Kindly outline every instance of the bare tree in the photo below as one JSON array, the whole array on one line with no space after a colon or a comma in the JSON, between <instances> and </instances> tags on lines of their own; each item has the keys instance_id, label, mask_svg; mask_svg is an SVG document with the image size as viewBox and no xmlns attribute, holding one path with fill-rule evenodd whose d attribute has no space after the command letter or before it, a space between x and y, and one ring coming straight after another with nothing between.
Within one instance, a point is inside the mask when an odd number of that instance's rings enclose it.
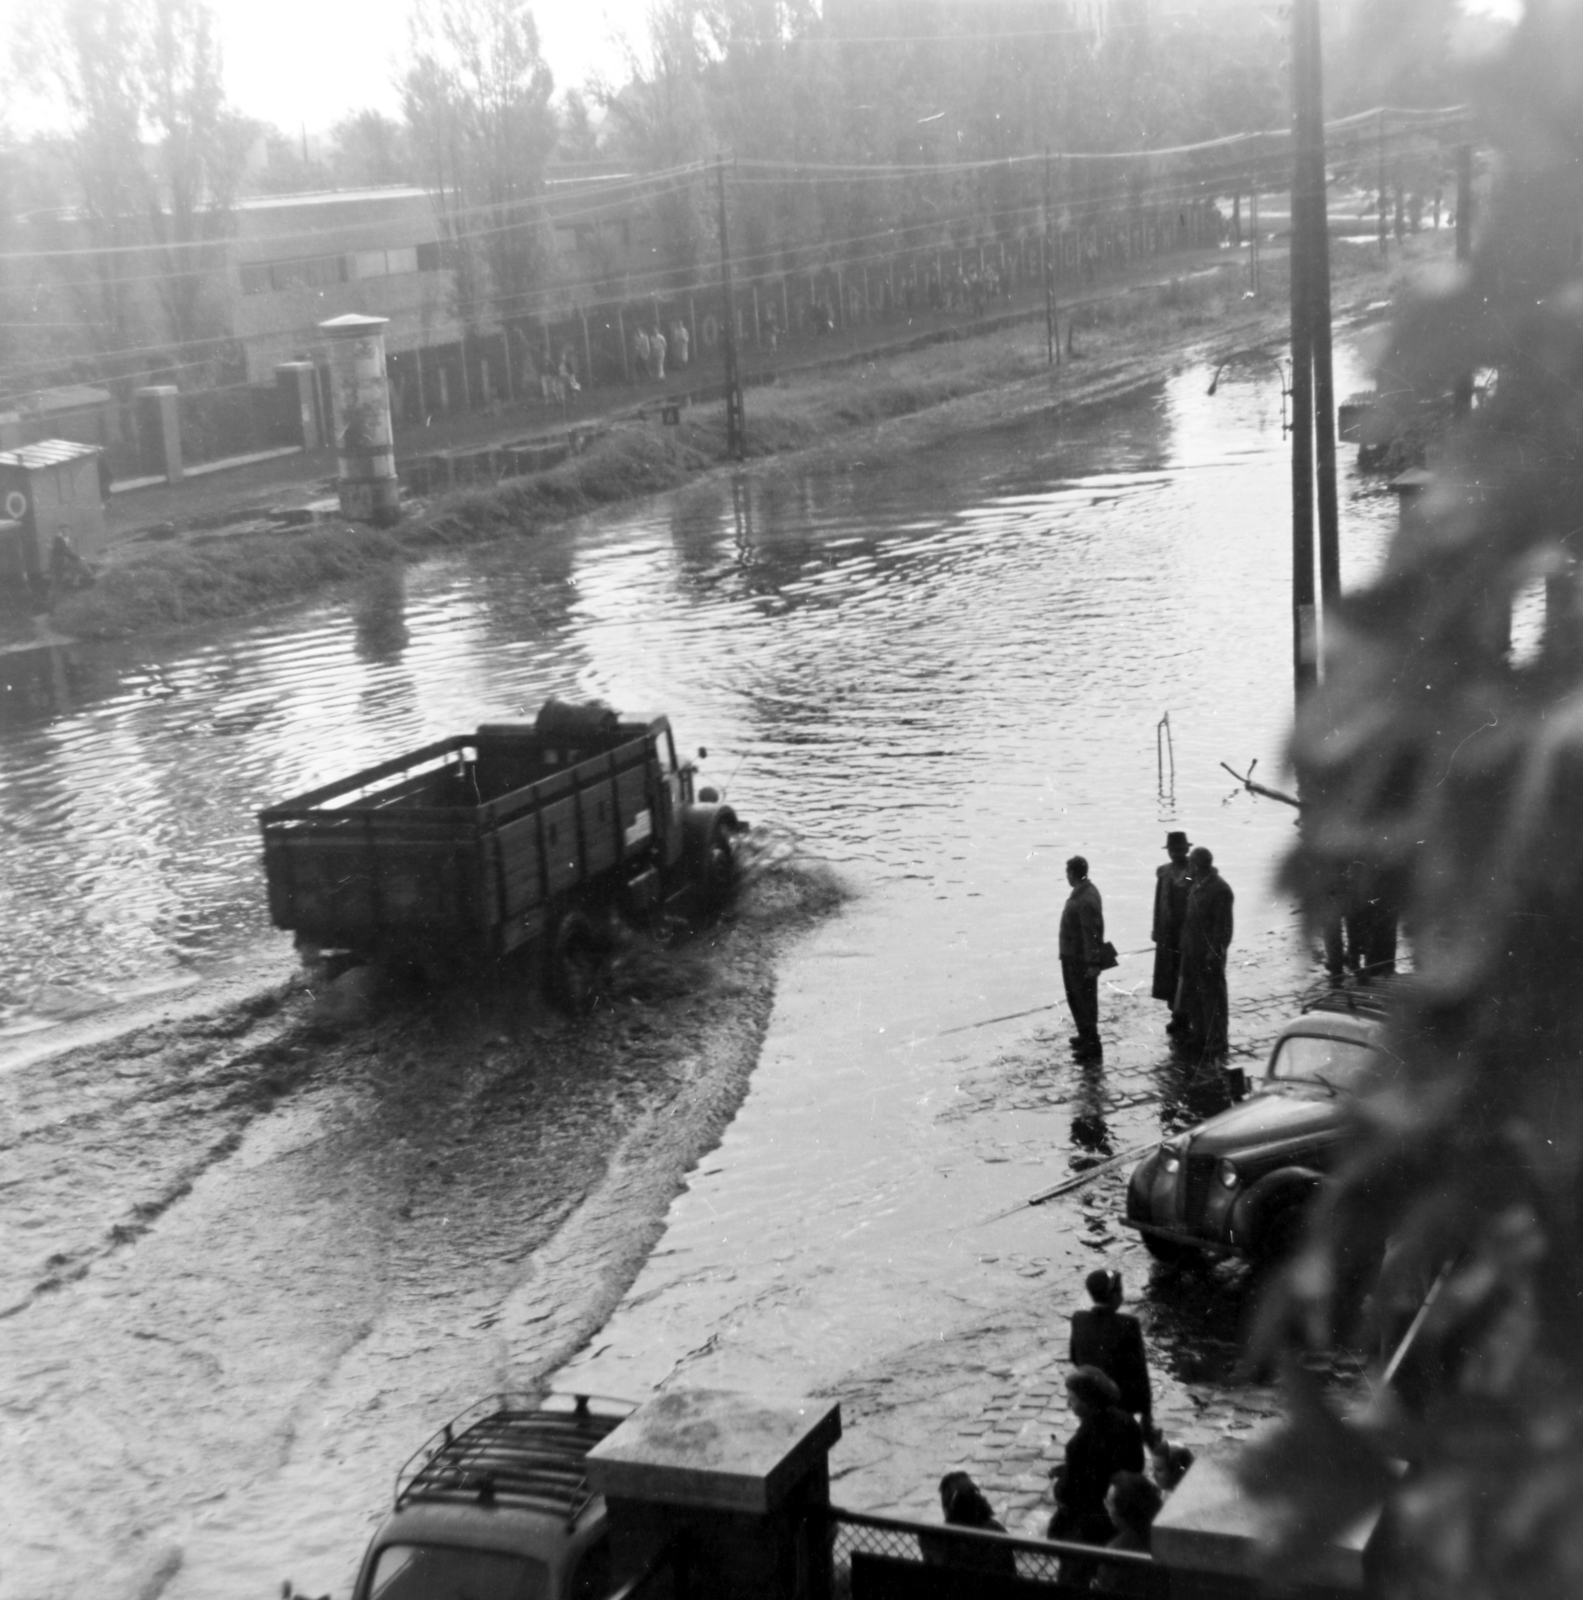
<instances>
[{"instance_id":1,"label":"bare tree","mask_svg":"<svg viewBox=\"0 0 1583 1600\"><path fill-rule=\"evenodd\" d=\"M43 224L60 248L55 260L72 305L93 330L93 344L106 353L132 350L150 342L151 312L157 309L178 359L197 359L223 325L220 244L234 225L232 205L242 157L241 123L226 106L213 15L205 0L66 0L33 12L16 40L17 68L53 80L72 119L62 146L77 191Z\"/></svg>"},{"instance_id":2,"label":"bare tree","mask_svg":"<svg viewBox=\"0 0 1583 1600\"><path fill-rule=\"evenodd\" d=\"M410 59L400 85L418 173L430 190L452 254L458 316L467 330L475 333L484 310L492 308L502 323L536 311L534 296L543 286L548 255L542 204L544 167L555 145L556 125L550 103L554 80L541 55L536 23L524 0L418 0L410 17Z\"/></svg>"}]
</instances>

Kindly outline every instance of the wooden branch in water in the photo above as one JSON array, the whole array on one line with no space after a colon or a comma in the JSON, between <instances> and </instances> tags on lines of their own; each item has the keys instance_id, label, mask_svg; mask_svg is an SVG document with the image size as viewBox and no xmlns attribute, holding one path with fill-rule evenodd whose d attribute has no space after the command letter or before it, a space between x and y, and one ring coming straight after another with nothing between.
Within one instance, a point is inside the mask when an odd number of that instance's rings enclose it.
<instances>
[{"instance_id":1,"label":"wooden branch in water","mask_svg":"<svg viewBox=\"0 0 1583 1600\"><path fill-rule=\"evenodd\" d=\"M1251 793L1283 803L1298 809L1302 808L1302 802L1296 797L1254 781L1251 775L1257 762L1251 764L1246 775L1238 773L1226 763L1222 761L1220 765Z\"/></svg>"}]
</instances>

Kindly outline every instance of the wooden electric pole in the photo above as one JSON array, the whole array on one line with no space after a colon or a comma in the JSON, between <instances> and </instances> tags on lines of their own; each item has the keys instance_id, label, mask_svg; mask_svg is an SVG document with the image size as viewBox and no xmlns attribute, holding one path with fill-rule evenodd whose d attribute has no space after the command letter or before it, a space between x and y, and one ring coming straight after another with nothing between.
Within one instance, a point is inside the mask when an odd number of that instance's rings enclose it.
<instances>
[{"instance_id":1,"label":"wooden electric pole","mask_svg":"<svg viewBox=\"0 0 1583 1600\"><path fill-rule=\"evenodd\" d=\"M1313 136L1306 13L1315 0L1297 0L1293 14L1292 74L1294 149L1292 168L1290 278L1292 382L1292 604L1294 692L1300 703L1317 680L1317 623L1314 575L1315 536L1314 515L1313 297L1310 287L1314 168L1309 149Z\"/></svg>"},{"instance_id":2,"label":"wooden electric pole","mask_svg":"<svg viewBox=\"0 0 1583 1600\"><path fill-rule=\"evenodd\" d=\"M726 418L728 451L737 461L745 457L745 422L737 359L735 319L727 222L724 160L717 161L717 182L723 301Z\"/></svg>"},{"instance_id":3,"label":"wooden electric pole","mask_svg":"<svg viewBox=\"0 0 1583 1600\"><path fill-rule=\"evenodd\" d=\"M1471 258L1472 202L1472 147L1464 143L1456 148L1456 182L1455 257L1461 263ZM1454 414L1464 416L1471 411L1473 391L1473 373L1458 374L1454 386Z\"/></svg>"},{"instance_id":4,"label":"wooden electric pole","mask_svg":"<svg viewBox=\"0 0 1583 1600\"><path fill-rule=\"evenodd\" d=\"M1307 83L1304 111L1309 124L1304 145L1310 165L1307 265L1307 288L1310 304L1310 338L1313 366L1313 393L1318 509L1318 544L1321 635L1325 615L1340 599L1336 426L1332 349L1332 320L1319 6L1317 0L1296 0L1306 31L1305 68Z\"/></svg>"},{"instance_id":5,"label":"wooden electric pole","mask_svg":"<svg viewBox=\"0 0 1583 1600\"><path fill-rule=\"evenodd\" d=\"M1047 365L1055 365L1058 360L1058 342L1056 335L1053 289L1054 266L1052 241L1053 235L1051 161L1050 150L1047 145L1045 157L1045 226L1042 250L1044 266L1047 336Z\"/></svg>"}]
</instances>

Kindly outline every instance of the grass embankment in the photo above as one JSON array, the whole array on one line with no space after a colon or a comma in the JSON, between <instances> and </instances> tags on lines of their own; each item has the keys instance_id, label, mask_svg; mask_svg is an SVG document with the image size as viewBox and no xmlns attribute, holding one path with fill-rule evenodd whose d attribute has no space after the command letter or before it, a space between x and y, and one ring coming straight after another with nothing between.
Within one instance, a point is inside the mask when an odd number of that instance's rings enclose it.
<instances>
[{"instance_id":1,"label":"grass embankment","mask_svg":"<svg viewBox=\"0 0 1583 1600\"><path fill-rule=\"evenodd\" d=\"M922 348L862 353L839 365L797 370L749 394L748 450L754 458L783 456L820 446L858 442L871 452L876 426L934 412L960 426L991 426L1033 406L1082 404L1163 374L1175 360L1214 337L1245 346L1285 338L1286 262L1267 259L1257 303L1244 296L1245 268L1239 264L1144 289L1097 288L1057 308L1063 346L1070 340L1075 357L1051 373L1041 316L977 336L954 328ZM397 529L381 530L341 524L149 547L110 566L93 590L66 598L51 618L57 630L75 637L111 637L237 616L300 599L394 562L417 560L437 550L499 538L528 536L602 506L670 489L726 459L724 407L716 404L687 410L680 428L635 421L616 422L583 453L542 473L443 495ZM1371 247L1332 243L1333 293L1337 309L1398 292L1407 267L1446 250L1445 236L1423 236L1386 268ZM964 418L943 409L970 396L986 400ZM915 442L898 437L893 448L912 448Z\"/></svg>"}]
</instances>

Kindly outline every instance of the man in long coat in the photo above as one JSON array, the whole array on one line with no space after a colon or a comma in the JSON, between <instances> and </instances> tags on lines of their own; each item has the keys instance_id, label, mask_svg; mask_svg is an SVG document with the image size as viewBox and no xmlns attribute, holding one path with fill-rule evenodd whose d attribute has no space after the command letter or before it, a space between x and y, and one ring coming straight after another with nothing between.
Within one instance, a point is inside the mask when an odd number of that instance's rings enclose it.
<instances>
[{"instance_id":1,"label":"man in long coat","mask_svg":"<svg viewBox=\"0 0 1583 1600\"><path fill-rule=\"evenodd\" d=\"M1156 945L1151 996L1173 1007L1166 1032L1174 1034L1182 1030L1181 1020L1175 1008L1180 972L1180 942L1191 887L1188 864L1189 842L1184 831L1168 832L1165 847L1170 859L1158 868L1153 917L1152 940Z\"/></svg>"},{"instance_id":2,"label":"man in long coat","mask_svg":"<svg viewBox=\"0 0 1583 1600\"><path fill-rule=\"evenodd\" d=\"M1079 1056L1096 1057L1102 1052L1098 1026L1098 976L1101 968L1104 927L1101 895L1088 877L1088 863L1083 856L1073 856L1066 864L1066 875L1071 891L1062 911L1059 928L1058 949L1066 995L1076 1031L1069 1042Z\"/></svg>"},{"instance_id":3,"label":"man in long coat","mask_svg":"<svg viewBox=\"0 0 1583 1600\"><path fill-rule=\"evenodd\" d=\"M1182 933L1179 982L1175 1008L1182 1020L1181 1037L1208 1055L1223 1054L1227 1048L1228 999L1226 981L1227 954L1233 933L1233 892L1214 866L1212 853L1204 847L1194 847L1188 858L1191 887Z\"/></svg>"}]
</instances>

